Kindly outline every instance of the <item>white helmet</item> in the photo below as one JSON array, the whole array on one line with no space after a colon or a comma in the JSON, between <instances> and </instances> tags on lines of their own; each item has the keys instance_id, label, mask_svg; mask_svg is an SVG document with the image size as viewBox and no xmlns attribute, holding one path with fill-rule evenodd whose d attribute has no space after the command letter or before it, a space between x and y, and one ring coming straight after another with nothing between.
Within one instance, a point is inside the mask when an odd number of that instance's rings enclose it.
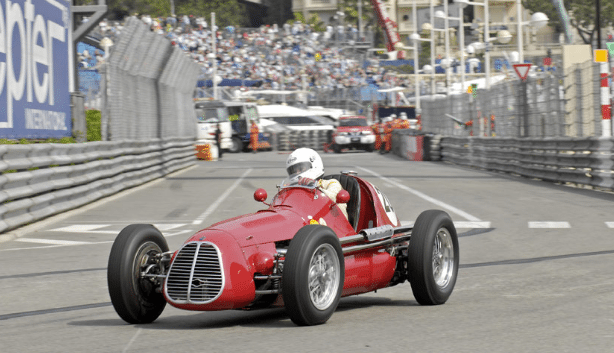
<instances>
[{"instance_id":1,"label":"white helmet","mask_svg":"<svg viewBox=\"0 0 614 353\"><path fill-rule=\"evenodd\" d=\"M400 118L403 120L407 120L408 118L406 113L405 112L401 112L400 114Z\"/></svg>"},{"instance_id":2,"label":"white helmet","mask_svg":"<svg viewBox=\"0 0 614 353\"><path fill-rule=\"evenodd\" d=\"M392 120L396 119L397 117L397 115L396 114L392 114L389 118Z\"/></svg>"},{"instance_id":3,"label":"white helmet","mask_svg":"<svg viewBox=\"0 0 614 353\"><path fill-rule=\"evenodd\" d=\"M292 152L288 157L286 164L286 169L290 178L294 178L298 176L315 180L321 177L324 173L324 169L322 160L318 153L314 150L309 148L299 148Z\"/></svg>"}]
</instances>

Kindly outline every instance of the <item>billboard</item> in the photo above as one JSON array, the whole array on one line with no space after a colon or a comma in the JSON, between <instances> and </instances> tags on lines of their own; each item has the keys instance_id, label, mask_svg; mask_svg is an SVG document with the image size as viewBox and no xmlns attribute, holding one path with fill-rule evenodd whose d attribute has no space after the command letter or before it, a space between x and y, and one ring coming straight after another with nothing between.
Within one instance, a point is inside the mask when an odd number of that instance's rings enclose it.
<instances>
[{"instance_id":1,"label":"billboard","mask_svg":"<svg viewBox=\"0 0 614 353\"><path fill-rule=\"evenodd\" d=\"M70 9L70 0L0 0L0 138L43 138L72 136L70 91L73 73L72 36Z\"/></svg>"}]
</instances>

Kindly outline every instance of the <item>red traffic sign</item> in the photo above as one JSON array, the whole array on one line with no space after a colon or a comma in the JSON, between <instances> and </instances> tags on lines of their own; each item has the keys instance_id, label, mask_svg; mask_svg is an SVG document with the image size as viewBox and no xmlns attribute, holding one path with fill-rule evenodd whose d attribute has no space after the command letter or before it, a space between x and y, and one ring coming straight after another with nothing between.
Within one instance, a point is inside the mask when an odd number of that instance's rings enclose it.
<instances>
[{"instance_id":1,"label":"red traffic sign","mask_svg":"<svg viewBox=\"0 0 614 353\"><path fill-rule=\"evenodd\" d=\"M514 64L513 66L516 73L521 80L526 80L529 71L531 67L531 63L526 63L524 64Z\"/></svg>"}]
</instances>

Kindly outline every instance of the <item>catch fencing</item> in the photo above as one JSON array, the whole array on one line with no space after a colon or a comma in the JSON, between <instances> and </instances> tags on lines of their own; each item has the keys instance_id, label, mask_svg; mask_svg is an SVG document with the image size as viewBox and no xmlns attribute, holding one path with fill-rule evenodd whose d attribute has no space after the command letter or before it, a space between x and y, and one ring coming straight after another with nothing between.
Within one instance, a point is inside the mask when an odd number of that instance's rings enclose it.
<instances>
[{"instance_id":1,"label":"catch fencing","mask_svg":"<svg viewBox=\"0 0 614 353\"><path fill-rule=\"evenodd\" d=\"M441 139L441 151L442 159L451 163L507 173L554 182L586 185L610 190L614 190L614 139L605 137L573 138L564 137L560 138L504 138L466 137L446 136Z\"/></svg>"},{"instance_id":2,"label":"catch fencing","mask_svg":"<svg viewBox=\"0 0 614 353\"><path fill-rule=\"evenodd\" d=\"M535 77L529 77L525 84L517 79L509 80L493 85L489 90L478 88L474 98L473 94L453 95L445 98L425 99L421 101L423 130L448 136L547 137L567 137L600 136L602 131L600 96L600 81L598 64L588 62L572 66L564 72L544 72Z\"/></svg>"},{"instance_id":3,"label":"catch fencing","mask_svg":"<svg viewBox=\"0 0 614 353\"><path fill-rule=\"evenodd\" d=\"M153 32L141 21L132 16L126 22L118 41L112 48L110 56L99 71L101 76L102 108L101 133L104 140L114 141L123 140L148 140L153 138L196 137L196 117L193 101L193 94L200 71L200 67L186 56L182 50L172 46L169 40Z\"/></svg>"},{"instance_id":4,"label":"catch fencing","mask_svg":"<svg viewBox=\"0 0 614 353\"><path fill-rule=\"evenodd\" d=\"M94 142L78 144L46 144L0 145L0 225L0 233L8 230L78 207L128 188L136 186L194 164L195 160L193 138L172 138L168 139L153 139L138 141L131 140L107 142Z\"/></svg>"}]
</instances>

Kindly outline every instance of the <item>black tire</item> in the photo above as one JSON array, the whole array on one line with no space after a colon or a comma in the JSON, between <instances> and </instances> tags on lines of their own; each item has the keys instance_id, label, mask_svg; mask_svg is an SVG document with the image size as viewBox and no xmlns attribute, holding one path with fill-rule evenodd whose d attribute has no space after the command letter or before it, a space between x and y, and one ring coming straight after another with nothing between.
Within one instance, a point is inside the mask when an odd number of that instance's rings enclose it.
<instances>
[{"instance_id":1,"label":"black tire","mask_svg":"<svg viewBox=\"0 0 614 353\"><path fill-rule=\"evenodd\" d=\"M408 277L415 299L422 305L437 305L445 303L453 291L457 276L459 264L459 249L457 233L454 224L447 213L439 210L427 210L420 214L414 225L408 250Z\"/></svg>"},{"instance_id":2,"label":"black tire","mask_svg":"<svg viewBox=\"0 0 614 353\"><path fill-rule=\"evenodd\" d=\"M242 151L243 149L243 143L239 137L234 136L233 138L232 136L232 145L230 149L229 150L230 153L238 153Z\"/></svg>"},{"instance_id":3,"label":"black tire","mask_svg":"<svg viewBox=\"0 0 614 353\"><path fill-rule=\"evenodd\" d=\"M288 315L295 324L302 326L323 324L330 318L336 309L343 289L344 277L344 258L339 240L333 230L325 226L319 225L307 225L299 230L291 241L285 258L282 279L282 295ZM314 276L313 266L315 269L314 256L324 255L324 259L329 265L317 279L312 277L312 282L317 281L318 288L324 288L322 300L312 297L309 282L310 275ZM327 279L331 279L326 284L322 281ZM323 293L314 291L316 296Z\"/></svg>"},{"instance_id":4,"label":"black tire","mask_svg":"<svg viewBox=\"0 0 614 353\"><path fill-rule=\"evenodd\" d=\"M109 292L113 306L118 314L124 321L133 324L151 323L159 317L166 305L166 301L162 293L156 292L155 284L148 279L143 279L140 274L142 265L149 263L149 259L155 254L169 251L165 237L154 226L143 224L133 224L124 228L118 235L113 244L108 263L107 276Z\"/></svg>"},{"instance_id":5,"label":"black tire","mask_svg":"<svg viewBox=\"0 0 614 353\"><path fill-rule=\"evenodd\" d=\"M341 153L341 146L340 146L337 144L333 144L333 149L334 153Z\"/></svg>"},{"instance_id":6,"label":"black tire","mask_svg":"<svg viewBox=\"0 0 614 353\"><path fill-rule=\"evenodd\" d=\"M373 144L369 144L365 147L365 151L368 152L373 152L374 148L374 145Z\"/></svg>"}]
</instances>

